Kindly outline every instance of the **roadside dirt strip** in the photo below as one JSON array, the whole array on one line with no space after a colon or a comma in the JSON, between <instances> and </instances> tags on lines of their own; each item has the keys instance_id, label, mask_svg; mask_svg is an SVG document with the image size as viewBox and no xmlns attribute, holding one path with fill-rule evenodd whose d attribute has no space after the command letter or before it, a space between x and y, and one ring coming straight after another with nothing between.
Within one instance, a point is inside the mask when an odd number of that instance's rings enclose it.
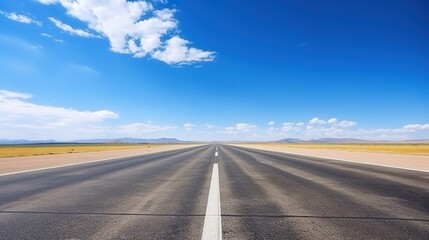
<instances>
[{"instance_id":1,"label":"roadside dirt strip","mask_svg":"<svg viewBox=\"0 0 429 240\"><path fill-rule=\"evenodd\" d=\"M188 148L198 146L198 144L188 144L184 145L171 145L161 146L154 148L147 148L123 150L92 152L78 153L60 154L50 155L32 156L18 157L0 158L0 175L10 174L18 172L33 171L31 170L51 168L62 166L79 164L96 161L101 161L124 157L142 155L161 152L164 151Z\"/></svg>"},{"instance_id":2,"label":"roadside dirt strip","mask_svg":"<svg viewBox=\"0 0 429 240\"><path fill-rule=\"evenodd\" d=\"M251 148L261 150L272 151L291 154L314 157L345 161L368 164L381 166L392 167L396 168L429 172L429 156L421 155L395 154L384 153L366 152L345 151L341 150L321 149L290 148L286 147L267 146L262 144L229 144L234 146Z\"/></svg>"}]
</instances>

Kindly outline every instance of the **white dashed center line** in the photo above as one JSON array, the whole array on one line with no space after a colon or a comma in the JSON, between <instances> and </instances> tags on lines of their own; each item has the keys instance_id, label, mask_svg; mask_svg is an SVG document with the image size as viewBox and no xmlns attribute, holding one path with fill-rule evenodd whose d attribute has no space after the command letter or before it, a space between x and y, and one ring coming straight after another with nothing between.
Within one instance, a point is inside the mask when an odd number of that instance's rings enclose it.
<instances>
[{"instance_id":1,"label":"white dashed center line","mask_svg":"<svg viewBox=\"0 0 429 240\"><path fill-rule=\"evenodd\" d=\"M218 165L216 162L213 166L213 170L212 175L210 187L206 212L203 229L202 240L217 240L222 239L221 211L220 202L219 178Z\"/></svg>"}]
</instances>

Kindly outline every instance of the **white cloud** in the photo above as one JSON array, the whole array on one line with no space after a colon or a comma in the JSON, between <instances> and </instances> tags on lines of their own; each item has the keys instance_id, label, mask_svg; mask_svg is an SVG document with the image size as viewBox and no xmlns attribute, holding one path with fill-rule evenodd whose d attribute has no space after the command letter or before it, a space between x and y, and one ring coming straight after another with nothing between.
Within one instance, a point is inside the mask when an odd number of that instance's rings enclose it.
<instances>
[{"instance_id":1,"label":"white cloud","mask_svg":"<svg viewBox=\"0 0 429 240\"><path fill-rule=\"evenodd\" d=\"M48 38L49 38L53 39L56 43L57 42L63 43L64 41L63 40L54 38L52 35L45 33L41 33L41 36Z\"/></svg>"},{"instance_id":2,"label":"white cloud","mask_svg":"<svg viewBox=\"0 0 429 240\"><path fill-rule=\"evenodd\" d=\"M377 139L381 140L398 139L406 139L413 138L412 133L416 133L425 131L429 129L429 124L409 124L404 126L400 128L390 128L368 129L359 129L353 128L358 124L354 121L350 121L344 120L340 121L336 118L332 118L327 121L322 120L317 118L312 118L309 122L304 132L307 137L314 138L326 137L343 138Z\"/></svg>"},{"instance_id":3,"label":"white cloud","mask_svg":"<svg viewBox=\"0 0 429 240\"><path fill-rule=\"evenodd\" d=\"M276 123L273 121L271 121L267 123L268 126L272 126Z\"/></svg>"},{"instance_id":4,"label":"white cloud","mask_svg":"<svg viewBox=\"0 0 429 240\"><path fill-rule=\"evenodd\" d=\"M161 50L156 50L153 55L154 58L165 62L169 64L186 64L195 62L210 61L214 60L214 52L204 51L194 48L188 48L189 41L183 39L177 36L175 36L166 41L166 46Z\"/></svg>"},{"instance_id":5,"label":"white cloud","mask_svg":"<svg viewBox=\"0 0 429 240\"><path fill-rule=\"evenodd\" d=\"M243 133L249 132L257 128L257 126L255 125L250 124L246 123L236 123L235 126L230 127L226 127L225 130L228 132L234 133L241 132L245 132Z\"/></svg>"},{"instance_id":6,"label":"white cloud","mask_svg":"<svg viewBox=\"0 0 429 240\"><path fill-rule=\"evenodd\" d=\"M215 52L205 51L187 46L190 42L177 36L178 28L177 30L178 21L174 17L175 10L166 8L162 9L155 9L151 2L141 0L137 1L117 0L94 1L74 0L38 0L44 4L60 3L66 10L68 15L73 17L87 24L90 29L109 39L111 50L118 53L131 54L135 57L144 57L148 55L154 58L165 62L169 64L187 64L196 62L213 61ZM72 27L68 26L63 26L68 32L77 34ZM88 36L88 32L81 30L79 32L80 36ZM165 43L162 39L168 39Z\"/></svg>"},{"instance_id":7,"label":"white cloud","mask_svg":"<svg viewBox=\"0 0 429 240\"><path fill-rule=\"evenodd\" d=\"M10 91L6 90L0 90L0 100L7 99L28 99L32 97L32 95L27 93L23 93Z\"/></svg>"},{"instance_id":8,"label":"white cloud","mask_svg":"<svg viewBox=\"0 0 429 240\"><path fill-rule=\"evenodd\" d=\"M209 129L213 129L217 126L210 124L206 124L206 127Z\"/></svg>"},{"instance_id":9,"label":"white cloud","mask_svg":"<svg viewBox=\"0 0 429 240\"><path fill-rule=\"evenodd\" d=\"M315 117L309 121L310 126L311 125L318 124L324 124L328 123L324 120L322 120L316 117Z\"/></svg>"},{"instance_id":10,"label":"white cloud","mask_svg":"<svg viewBox=\"0 0 429 240\"><path fill-rule=\"evenodd\" d=\"M312 138L331 137L335 138L350 137L356 137L352 133L357 130L352 130L346 129L353 127L357 125L357 123L353 121L340 121L336 118L330 118L329 120L325 120L314 117L308 123L308 124L303 132L306 136Z\"/></svg>"},{"instance_id":11,"label":"white cloud","mask_svg":"<svg viewBox=\"0 0 429 240\"><path fill-rule=\"evenodd\" d=\"M248 131L256 128L258 126L246 123L237 123L235 126L236 129L240 131Z\"/></svg>"},{"instance_id":12,"label":"white cloud","mask_svg":"<svg viewBox=\"0 0 429 240\"><path fill-rule=\"evenodd\" d=\"M42 36L49 38L51 38L53 37L49 34L45 33L41 33L41 37Z\"/></svg>"},{"instance_id":13,"label":"white cloud","mask_svg":"<svg viewBox=\"0 0 429 240\"><path fill-rule=\"evenodd\" d=\"M341 122L336 122L336 123L332 125L335 127L343 127L343 128L347 127L351 127L356 125L356 122L352 121L339 121Z\"/></svg>"},{"instance_id":14,"label":"white cloud","mask_svg":"<svg viewBox=\"0 0 429 240\"><path fill-rule=\"evenodd\" d=\"M404 125L403 129L412 130L422 130L429 129L429 124L409 124L405 126Z\"/></svg>"},{"instance_id":15,"label":"white cloud","mask_svg":"<svg viewBox=\"0 0 429 240\"><path fill-rule=\"evenodd\" d=\"M279 129L274 127L270 127L265 131L270 134L275 134Z\"/></svg>"},{"instance_id":16,"label":"white cloud","mask_svg":"<svg viewBox=\"0 0 429 240\"><path fill-rule=\"evenodd\" d=\"M282 131L285 132L298 132L303 130L302 127L305 124L301 123L286 122L284 123L283 124Z\"/></svg>"},{"instance_id":17,"label":"white cloud","mask_svg":"<svg viewBox=\"0 0 429 240\"><path fill-rule=\"evenodd\" d=\"M0 10L0 14L4 15L4 16L13 21L14 21L26 24L35 24L39 26L43 25L42 24L41 22L35 20L28 16L20 14L14 13L16 12L9 13L1 11Z\"/></svg>"},{"instance_id":18,"label":"white cloud","mask_svg":"<svg viewBox=\"0 0 429 240\"><path fill-rule=\"evenodd\" d=\"M282 131L286 132L294 130L294 127L289 125L285 125L282 127Z\"/></svg>"},{"instance_id":19,"label":"white cloud","mask_svg":"<svg viewBox=\"0 0 429 240\"><path fill-rule=\"evenodd\" d=\"M328 123L332 124L337 122L338 121L337 118L332 118L328 120Z\"/></svg>"},{"instance_id":20,"label":"white cloud","mask_svg":"<svg viewBox=\"0 0 429 240\"><path fill-rule=\"evenodd\" d=\"M4 90L0 90L0 122L18 124L26 123L30 120L33 124L48 128L66 126L74 124L89 122L99 122L108 119L119 118L118 114L107 110L92 111L80 111L72 109L57 107L38 105L26 101L24 101L32 97L30 94L15 92ZM8 120L14 120L11 122Z\"/></svg>"},{"instance_id":21,"label":"white cloud","mask_svg":"<svg viewBox=\"0 0 429 240\"><path fill-rule=\"evenodd\" d=\"M194 129L192 128L196 126L195 125L190 123L185 123L184 126L185 130L190 131Z\"/></svg>"},{"instance_id":22,"label":"white cloud","mask_svg":"<svg viewBox=\"0 0 429 240\"><path fill-rule=\"evenodd\" d=\"M118 114L108 110L87 111L83 111L67 108L35 104L30 102L32 95L30 94L5 90L0 90L0 130L2 138L15 139L45 139L68 140L87 138L94 138L105 137L109 138L120 137L145 137L150 133L155 133L175 129L175 126L163 126L150 123L143 123L139 122L130 124L116 125L107 125L106 121L119 118Z\"/></svg>"},{"instance_id":23,"label":"white cloud","mask_svg":"<svg viewBox=\"0 0 429 240\"><path fill-rule=\"evenodd\" d=\"M383 128L377 129L362 129L356 128L357 124L356 121L344 120L336 118L336 122L332 118L328 120L318 119L312 122L316 124L307 124L303 122L284 122L281 127L269 126L267 128L259 129L254 125L246 123L240 123L233 126L228 126L222 131L213 131L211 136L218 136L218 140L250 140L261 141L266 140L270 141L285 138L297 138L305 140L323 138L352 138L374 140L396 140L429 138L429 124L409 124L399 128L395 128L387 129Z\"/></svg>"},{"instance_id":24,"label":"white cloud","mask_svg":"<svg viewBox=\"0 0 429 240\"><path fill-rule=\"evenodd\" d=\"M39 2L46 5L53 4L57 3L59 1L57 0L38 0Z\"/></svg>"},{"instance_id":25,"label":"white cloud","mask_svg":"<svg viewBox=\"0 0 429 240\"><path fill-rule=\"evenodd\" d=\"M307 123L310 125L319 125L332 124L332 126L337 127L351 127L356 125L356 122L350 121L341 121L339 122L337 118L330 118L330 119L326 121L327 120L320 119L316 117L314 117Z\"/></svg>"},{"instance_id":26,"label":"white cloud","mask_svg":"<svg viewBox=\"0 0 429 240\"><path fill-rule=\"evenodd\" d=\"M406 125L401 128L389 128L391 129L381 128L373 130L365 130L366 133L411 133L421 131L425 131L429 129L429 124L410 124Z\"/></svg>"},{"instance_id":27,"label":"white cloud","mask_svg":"<svg viewBox=\"0 0 429 240\"><path fill-rule=\"evenodd\" d=\"M55 25L56 26L64 31L69 34L78 36L82 37L91 38L98 37L95 35L90 33L85 30L79 29L75 29L69 25L65 24L58 20L52 17L49 17L49 20L53 22Z\"/></svg>"},{"instance_id":28,"label":"white cloud","mask_svg":"<svg viewBox=\"0 0 429 240\"><path fill-rule=\"evenodd\" d=\"M121 125L115 128L115 131L124 135L125 136L143 136L140 134L145 133L149 133L163 131L173 129L177 128L173 126L161 126L153 124L143 123L133 123L131 124Z\"/></svg>"}]
</instances>

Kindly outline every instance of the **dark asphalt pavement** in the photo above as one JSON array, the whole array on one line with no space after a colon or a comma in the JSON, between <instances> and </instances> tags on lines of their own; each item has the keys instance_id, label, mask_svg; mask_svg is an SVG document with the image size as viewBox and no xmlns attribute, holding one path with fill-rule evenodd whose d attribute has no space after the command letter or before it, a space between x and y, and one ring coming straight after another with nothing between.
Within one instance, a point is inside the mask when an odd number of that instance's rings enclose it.
<instances>
[{"instance_id":1,"label":"dark asphalt pavement","mask_svg":"<svg viewBox=\"0 0 429 240\"><path fill-rule=\"evenodd\" d=\"M329 160L222 145L218 147L219 156L215 157L215 145L201 146L141 156L4 176L0 176L0 239L201 239L205 216L213 164L218 163L219 173L222 231L224 239L429 239L429 173Z\"/></svg>"}]
</instances>

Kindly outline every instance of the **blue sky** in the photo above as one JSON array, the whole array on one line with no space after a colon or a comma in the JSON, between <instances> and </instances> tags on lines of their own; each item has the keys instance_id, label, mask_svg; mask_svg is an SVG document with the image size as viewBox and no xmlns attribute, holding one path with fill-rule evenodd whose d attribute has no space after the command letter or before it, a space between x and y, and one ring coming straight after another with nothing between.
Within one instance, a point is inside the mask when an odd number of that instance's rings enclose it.
<instances>
[{"instance_id":1,"label":"blue sky","mask_svg":"<svg viewBox=\"0 0 429 240\"><path fill-rule=\"evenodd\" d=\"M175 137L185 140L275 140L288 137L307 139L327 137L349 137L380 140L392 140L429 138L429 3L423 0L383 1L376 0L346 1L342 0L322 1L267 1L261 2L214 0L204 1L164 0L144 1L106 0L101 6L98 1L70 0L12 0L0 2L0 139L50 139L67 140L89 138L137 137L142 138Z\"/></svg>"}]
</instances>

